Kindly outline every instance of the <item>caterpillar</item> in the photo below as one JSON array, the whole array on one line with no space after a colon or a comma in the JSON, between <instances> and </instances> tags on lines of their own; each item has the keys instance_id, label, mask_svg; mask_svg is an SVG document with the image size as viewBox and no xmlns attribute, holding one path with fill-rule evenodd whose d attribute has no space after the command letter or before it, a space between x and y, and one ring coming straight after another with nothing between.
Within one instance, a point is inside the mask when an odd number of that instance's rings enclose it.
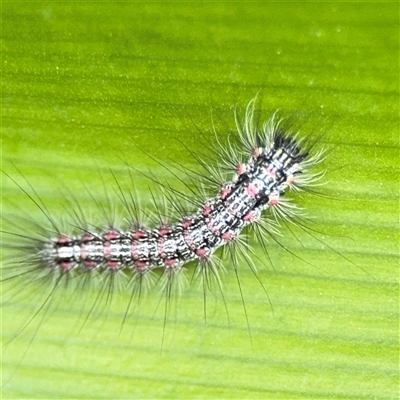
<instances>
[{"instance_id":1,"label":"caterpillar","mask_svg":"<svg viewBox=\"0 0 400 400\"><path fill-rule=\"evenodd\" d=\"M251 256L251 247L243 237L243 233L252 230L256 238L263 240L264 236L277 232L280 219L294 221L299 215L299 208L284 196L290 191L299 192L318 184L325 171L312 172L313 167L324 159L324 151L316 149L316 142L293 133L282 127L282 122L274 114L260 127L256 122L255 98L247 106L243 123L235 112L236 131L236 144L232 139L226 148L221 148L219 167L210 166L199 157L194 156L208 172L200 184L200 193L189 193L176 190L151 175L161 188L173 211L174 221L166 217L164 212L158 212L158 223L152 228L141 221L139 206L132 196L120 191L120 198L125 208L127 224L124 228L113 222L102 228L92 224L79 211L69 211L70 221L67 225L70 231L60 226L33 189L29 192L13 179L9 177L41 211L47 221L49 228L35 226L39 233L35 237L29 232L4 231L3 248L12 249L15 257L7 262L11 265L7 270L3 269L3 281L26 277L29 281L49 286L50 292L40 309L44 308L56 291L64 287L81 285L82 291L94 281L99 281L109 294L117 287L139 296L158 282L168 297L174 287L181 288L184 282L188 265L195 264L194 275L201 278L205 290L215 281L221 290L220 273L224 268L217 249L227 249L234 269L238 268L237 256L242 256L252 271L257 270ZM198 180L198 174L187 172L191 182ZM194 208L194 212L187 212L181 199ZM206 196L213 191L214 196Z\"/></svg>"}]
</instances>

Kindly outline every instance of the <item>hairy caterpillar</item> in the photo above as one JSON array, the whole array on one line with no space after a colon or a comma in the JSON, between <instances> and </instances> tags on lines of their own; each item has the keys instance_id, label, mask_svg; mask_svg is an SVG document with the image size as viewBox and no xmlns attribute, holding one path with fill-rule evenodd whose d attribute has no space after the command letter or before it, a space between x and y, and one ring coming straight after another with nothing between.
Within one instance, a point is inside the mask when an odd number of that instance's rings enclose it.
<instances>
[{"instance_id":1,"label":"hairy caterpillar","mask_svg":"<svg viewBox=\"0 0 400 400\"><path fill-rule=\"evenodd\" d=\"M3 271L3 280L13 280L17 278L27 278L26 285L34 282L42 285L48 293L40 310L35 312L31 320L41 311L45 311L57 291L70 287L84 291L94 283L110 297L116 289L128 291L138 297L156 283L160 285L169 299L173 289L180 289L184 283L187 264L195 262L194 276L201 279L205 292L215 282L221 291L220 272L223 268L221 259L215 252L220 248L227 249L235 273L239 267L237 259L241 256L254 274L256 268L251 256L251 247L240 233L251 228L258 240L265 241L264 237L277 231L277 220L282 219L293 220L299 216L298 207L282 196L287 192L304 190L314 185L323 176L324 171L314 173L310 169L323 160L323 151L315 150L315 144L308 139L302 139L284 129L274 115L260 128L255 121L255 100L248 104L243 124L236 115L238 145L231 142L226 149L221 150L219 167L211 167L197 158L207 172L200 187L205 189L192 195L178 191L152 177L160 186L170 204L171 215L158 211L158 222L153 229L143 224L138 205L130 194L120 190L119 195L125 209L125 227L112 222L105 226L92 225L80 210L68 211L70 220L62 228L31 187L30 192L14 181L41 211L47 221L48 227L36 226L37 234L35 238L30 232L4 231L3 247L13 250L14 259L6 260L11 265ZM188 212L182 199L195 210ZM189 179L193 181L199 177L188 172ZM207 197L208 192L214 192L213 196Z\"/></svg>"}]
</instances>

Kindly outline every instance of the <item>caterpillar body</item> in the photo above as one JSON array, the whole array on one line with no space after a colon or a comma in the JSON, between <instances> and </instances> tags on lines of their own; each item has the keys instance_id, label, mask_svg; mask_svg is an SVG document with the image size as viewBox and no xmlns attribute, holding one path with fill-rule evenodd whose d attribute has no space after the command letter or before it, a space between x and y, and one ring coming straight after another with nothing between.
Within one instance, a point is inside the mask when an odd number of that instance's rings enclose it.
<instances>
[{"instance_id":1,"label":"caterpillar body","mask_svg":"<svg viewBox=\"0 0 400 400\"><path fill-rule=\"evenodd\" d=\"M219 168L205 166L210 176L205 178L209 182L217 183L217 195L204 200L196 196L189 201L197 209L192 213L183 211L178 200L172 206L178 210L178 218L174 223L161 218L161 223L152 230L132 217L137 207L122 195L130 219L126 230L113 224L99 230L86 223L79 226L80 217L71 226L76 226L75 233L67 232L59 227L45 206L20 187L40 209L52 227L44 231L40 238L33 238L25 233L3 232L15 239L22 239L23 245L7 242L4 246L17 250L17 257L12 262L11 271L21 264L26 268L21 272L12 272L8 279L29 275L36 281L51 281L53 286L52 294L59 287L70 282L71 278L89 281L96 276L106 277L112 282L121 277L129 291L140 292L152 284L153 270L161 271L162 287L169 292L174 282L178 281L188 263L193 262L197 264L195 274L207 280L214 278L219 281L219 273L222 266L214 251L221 247L228 248L233 255L235 250L244 257L251 269L254 264L246 253L251 247L241 239L241 234L246 227L255 229L257 237L277 230L275 219L284 218L291 220L298 215L298 208L282 196L289 190L296 191L304 190L316 184L325 172L311 172L312 167L321 162L325 156L323 150L315 150L315 142L284 130L274 114L262 127L257 126L255 119L255 99L247 106L244 123L235 114L239 145L231 144L222 151L223 158ZM231 170L231 179L226 179L223 170ZM170 201L173 197L170 190L167 197ZM236 268L235 256L231 257ZM52 298L48 295L46 302ZM190 197L184 194L186 200Z\"/></svg>"}]
</instances>

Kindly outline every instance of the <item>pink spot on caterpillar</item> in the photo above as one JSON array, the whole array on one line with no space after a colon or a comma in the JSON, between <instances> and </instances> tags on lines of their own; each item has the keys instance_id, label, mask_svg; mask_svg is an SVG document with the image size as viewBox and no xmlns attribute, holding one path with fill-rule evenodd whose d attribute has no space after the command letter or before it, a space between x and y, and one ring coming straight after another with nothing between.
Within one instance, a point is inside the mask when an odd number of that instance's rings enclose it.
<instances>
[{"instance_id":1,"label":"pink spot on caterpillar","mask_svg":"<svg viewBox=\"0 0 400 400\"><path fill-rule=\"evenodd\" d=\"M131 245L131 253L132 259L137 260L139 256L139 254L138 247L136 242L133 242Z\"/></svg>"},{"instance_id":2,"label":"pink spot on caterpillar","mask_svg":"<svg viewBox=\"0 0 400 400\"><path fill-rule=\"evenodd\" d=\"M236 169L236 173L239 175L241 175L245 173L246 173L247 169L246 166L247 165L242 163L238 165Z\"/></svg>"},{"instance_id":3,"label":"pink spot on caterpillar","mask_svg":"<svg viewBox=\"0 0 400 400\"><path fill-rule=\"evenodd\" d=\"M222 189L220 193L220 197L222 200L226 199L226 198L231 192L231 188L226 187Z\"/></svg>"},{"instance_id":4,"label":"pink spot on caterpillar","mask_svg":"<svg viewBox=\"0 0 400 400\"><path fill-rule=\"evenodd\" d=\"M120 234L118 232L112 231L107 232L104 236L104 239L108 241L110 241L120 238Z\"/></svg>"},{"instance_id":5,"label":"pink spot on caterpillar","mask_svg":"<svg viewBox=\"0 0 400 400\"><path fill-rule=\"evenodd\" d=\"M266 172L269 176L274 177L276 174L277 169L273 165L269 165L266 169Z\"/></svg>"},{"instance_id":6,"label":"pink spot on caterpillar","mask_svg":"<svg viewBox=\"0 0 400 400\"><path fill-rule=\"evenodd\" d=\"M207 256L209 252L209 250L205 248L201 248L201 249L196 250L196 255L201 258L203 258Z\"/></svg>"},{"instance_id":7,"label":"pink spot on caterpillar","mask_svg":"<svg viewBox=\"0 0 400 400\"><path fill-rule=\"evenodd\" d=\"M189 228L192 224L193 223L193 219L189 218L185 218L182 223L182 227L185 229Z\"/></svg>"},{"instance_id":8,"label":"pink spot on caterpillar","mask_svg":"<svg viewBox=\"0 0 400 400\"><path fill-rule=\"evenodd\" d=\"M73 263L65 261L63 261L59 264L62 270L67 271L71 270L73 267Z\"/></svg>"},{"instance_id":9,"label":"pink spot on caterpillar","mask_svg":"<svg viewBox=\"0 0 400 400\"><path fill-rule=\"evenodd\" d=\"M226 241L230 241L233 237L233 233L231 232L227 232L222 235L222 239Z\"/></svg>"},{"instance_id":10,"label":"pink spot on caterpillar","mask_svg":"<svg viewBox=\"0 0 400 400\"><path fill-rule=\"evenodd\" d=\"M257 195L258 191L257 187L255 185L251 184L249 184L246 189L247 192L249 196L253 198Z\"/></svg>"},{"instance_id":11,"label":"pink spot on caterpillar","mask_svg":"<svg viewBox=\"0 0 400 400\"><path fill-rule=\"evenodd\" d=\"M286 183L290 186L292 186L295 182L295 177L293 175L289 175L287 178Z\"/></svg>"},{"instance_id":12,"label":"pink spot on caterpillar","mask_svg":"<svg viewBox=\"0 0 400 400\"><path fill-rule=\"evenodd\" d=\"M139 270L142 271L146 270L148 265L148 263L143 261L138 260L134 262L135 267Z\"/></svg>"},{"instance_id":13,"label":"pink spot on caterpillar","mask_svg":"<svg viewBox=\"0 0 400 400\"><path fill-rule=\"evenodd\" d=\"M84 244L90 242L94 240L96 238L91 234L89 233L85 233L82 237L82 241Z\"/></svg>"},{"instance_id":14,"label":"pink spot on caterpillar","mask_svg":"<svg viewBox=\"0 0 400 400\"><path fill-rule=\"evenodd\" d=\"M243 218L243 219L245 222L249 222L252 221L253 217L254 219L255 213L252 211L250 211L250 212L246 214Z\"/></svg>"},{"instance_id":15,"label":"pink spot on caterpillar","mask_svg":"<svg viewBox=\"0 0 400 400\"><path fill-rule=\"evenodd\" d=\"M178 264L178 260L176 259L168 259L164 260L164 265L165 263L166 267L173 267L177 265Z\"/></svg>"},{"instance_id":16,"label":"pink spot on caterpillar","mask_svg":"<svg viewBox=\"0 0 400 400\"><path fill-rule=\"evenodd\" d=\"M203 208L203 212L202 212L204 216L208 216L211 213L212 209L210 205L205 205Z\"/></svg>"},{"instance_id":17,"label":"pink spot on caterpillar","mask_svg":"<svg viewBox=\"0 0 400 400\"><path fill-rule=\"evenodd\" d=\"M87 243L88 242L84 243L80 246L80 256L83 260L84 259L88 256L87 247L86 245Z\"/></svg>"},{"instance_id":18,"label":"pink spot on caterpillar","mask_svg":"<svg viewBox=\"0 0 400 400\"><path fill-rule=\"evenodd\" d=\"M271 196L268 202L268 204L272 207L277 206L279 202L279 197L277 196Z\"/></svg>"},{"instance_id":19,"label":"pink spot on caterpillar","mask_svg":"<svg viewBox=\"0 0 400 400\"><path fill-rule=\"evenodd\" d=\"M109 242L105 242L103 245L103 253L105 258L107 259L109 258L111 253L110 246Z\"/></svg>"},{"instance_id":20,"label":"pink spot on caterpillar","mask_svg":"<svg viewBox=\"0 0 400 400\"><path fill-rule=\"evenodd\" d=\"M160 236L165 236L170 234L171 233L171 229L168 227L161 227L158 232Z\"/></svg>"},{"instance_id":21,"label":"pink spot on caterpillar","mask_svg":"<svg viewBox=\"0 0 400 400\"><path fill-rule=\"evenodd\" d=\"M147 237L147 233L142 230L139 230L135 231L131 233L132 237L132 238L137 239L141 239Z\"/></svg>"},{"instance_id":22,"label":"pink spot on caterpillar","mask_svg":"<svg viewBox=\"0 0 400 400\"><path fill-rule=\"evenodd\" d=\"M56 240L56 244L61 245L69 244L71 241L71 239L67 236L63 235L61 236Z\"/></svg>"}]
</instances>

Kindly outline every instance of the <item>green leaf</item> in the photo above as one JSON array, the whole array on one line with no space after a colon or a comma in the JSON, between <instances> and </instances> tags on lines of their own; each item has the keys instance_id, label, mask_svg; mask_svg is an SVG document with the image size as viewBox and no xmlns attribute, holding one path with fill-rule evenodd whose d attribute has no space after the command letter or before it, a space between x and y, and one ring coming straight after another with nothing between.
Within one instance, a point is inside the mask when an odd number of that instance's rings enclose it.
<instances>
[{"instance_id":1,"label":"green leaf","mask_svg":"<svg viewBox=\"0 0 400 400\"><path fill-rule=\"evenodd\" d=\"M51 288L41 286L33 272L24 279L3 282L2 335L3 399L62 398L277 398L398 399L398 319L399 315L398 284L399 251L398 242L398 98L399 78L398 3L385 2L311 2L165 2L2 2L3 68L2 169L29 192L29 183L60 225L69 219L66 206L81 207L94 224L107 223L98 206L113 204L119 213L123 207L110 168L125 191L132 188L130 173L144 209L151 209L151 196L157 185L136 170L184 189L184 174L170 174L171 159L186 169L201 171L191 152L207 155L216 142L213 126L223 144L235 129L233 112L236 105L241 116L248 101L258 94L265 118L276 109L304 133L321 134L321 146L331 150L323 166L327 171L326 184L318 189L319 194L307 193L289 195L312 217L308 230L282 225L282 237L269 239L267 255L256 240L252 240L259 277L268 295L245 263L239 265L239 288L232 263L224 259L223 295L216 286L207 295L205 322L203 291L196 276L180 296L165 303L165 296L155 291L143 297L139 308L135 301L124 324L124 316L132 295L124 288L111 293L74 282L65 292L61 288L48 298ZM24 225L20 218L26 214L39 225L47 223L43 214L8 176L3 174L3 231ZM4 265L9 266L9 254L4 250ZM188 267L188 281L192 278L193 266ZM20 217L10 221L10 215L17 213ZM27 229L20 234L38 234Z\"/></svg>"}]
</instances>

